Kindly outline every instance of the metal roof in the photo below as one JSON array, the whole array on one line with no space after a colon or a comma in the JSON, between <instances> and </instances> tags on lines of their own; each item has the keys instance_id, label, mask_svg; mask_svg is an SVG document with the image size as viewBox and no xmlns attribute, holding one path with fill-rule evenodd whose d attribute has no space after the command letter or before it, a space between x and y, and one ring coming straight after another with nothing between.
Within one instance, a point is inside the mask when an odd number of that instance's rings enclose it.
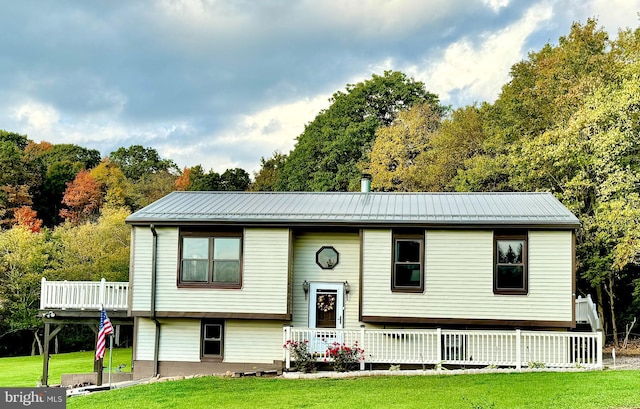
<instances>
[{"instance_id":1,"label":"metal roof","mask_svg":"<svg viewBox=\"0 0 640 409\"><path fill-rule=\"evenodd\" d=\"M301 225L414 225L437 226L480 226L497 225L512 226L574 228L579 227L580 221L550 193L414 193L308 192L173 192L129 216L126 223L137 224L179 225L184 224Z\"/></svg>"}]
</instances>

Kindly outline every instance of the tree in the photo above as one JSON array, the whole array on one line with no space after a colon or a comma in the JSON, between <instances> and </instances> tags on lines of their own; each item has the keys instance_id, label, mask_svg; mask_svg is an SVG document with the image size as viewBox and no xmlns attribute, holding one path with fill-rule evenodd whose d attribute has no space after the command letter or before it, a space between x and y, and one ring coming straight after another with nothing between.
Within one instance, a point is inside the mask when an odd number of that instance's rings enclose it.
<instances>
[{"instance_id":1,"label":"tree","mask_svg":"<svg viewBox=\"0 0 640 409\"><path fill-rule=\"evenodd\" d=\"M430 140L439 127L442 115L441 110L435 108L429 103L416 105L405 111L400 112L391 125L380 127L376 132L376 137L371 150L368 163L360 166L364 172L372 174L372 188L384 191L422 191L420 182L416 176L418 169L416 159L430 148Z\"/></svg>"},{"instance_id":2,"label":"tree","mask_svg":"<svg viewBox=\"0 0 640 409\"><path fill-rule=\"evenodd\" d=\"M32 233L28 230L21 227L15 227L11 229L0 232L0 301L0 320L4 325L0 338L12 334L26 332L31 332L35 343L41 348L41 342L38 336L38 330L42 324L38 314L40 291L40 283L44 272L50 261L50 255L53 249L48 235L44 233Z\"/></svg>"},{"instance_id":3,"label":"tree","mask_svg":"<svg viewBox=\"0 0 640 409\"><path fill-rule=\"evenodd\" d=\"M250 186L250 190L255 191L275 191L277 187L281 172L286 162L287 156L275 150L272 157L268 159L261 157L260 161L261 167L259 171L254 173L254 181Z\"/></svg>"},{"instance_id":4,"label":"tree","mask_svg":"<svg viewBox=\"0 0 640 409\"><path fill-rule=\"evenodd\" d=\"M188 189L190 181L190 177L191 171L188 167L184 167L182 172L176 179L175 183L175 187L177 191L184 191Z\"/></svg>"},{"instance_id":5,"label":"tree","mask_svg":"<svg viewBox=\"0 0 640 409\"><path fill-rule=\"evenodd\" d=\"M102 196L100 188L98 184L88 172L83 170L79 172L73 182L68 183L64 195L62 202L68 208L60 210L60 216L73 224L78 224L91 219L97 215L102 204Z\"/></svg>"},{"instance_id":6,"label":"tree","mask_svg":"<svg viewBox=\"0 0 640 409\"><path fill-rule=\"evenodd\" d=\"M454 110L450 117L444 120L439 129L429 137L429 149L421 153L416 159L416 167L415 177L422 190L429 191L450 191L455 190L455 179L459 171L464 171L470 160L480 156L483 152L482 146L485 139L483 113L483 109L474 105Z\"/></svg>"},{"instance_id":7,"label":"tree","mask_svg":"<svg viewBox=\"0 0 640 409\"><path fill-rule=\"evenodd\" d=\"M42 220L37 218L37 212L33 210L30 206L24 206L20 208L15 210L14 213L17 225L28 230L33 233L40 233L42 226Z\"/></svg>"},{"instance_id":8,"label":"tree","mask_svg":"<svg viewBox=\"0 0 640 409\"><path fill-rule=\"evenodd\" d=\"M189 179L189 184L186 190L193 191L220 191L222 182L219 174L211 169L207 174L200 164L190 168Z\"/></svg>"},{"instance_id":9,"label":"tree","mask_svg":"<svg viewBox=\"0 0 640 409\"><path fill-rule=\"evenodd\" d=\"M247 190L250 184L250 176L244 169L238 168L233 169L227 169L220 177L220 186L221 190L228 191L243 191Z\"/></svg>"},{"instance_id":10,"label":"tree","mask_svg":"<svg viewBox=\"0 0 640 409\"><path fill-rule=\"evenodd\" d=\"M101 161L99 165L94 168L89 172L91 176L99 185L103 195L103 202L108 205L113 206L124 206L128 201L127 192L131 189L130 184L117 164L113 163L108 157Z\"/></svg>"},{"instance_id":11,"label":"tree","mask_svg":"<svg viewBox=\"0 0 640 409\"><path fill-rule=\"evenodd\" d=\"M339 91L334 94L329 108L320 112L313 121L306 126L304 132L298 137L296 146L290 153L278 180L277 190L298 191L308 190L323 191L335 191L355 189L359 182L359 171L357 167L371 147L378 127L391 124L399 112L418 103L430 103L435 110L445 110L439 104L437 96L426 91L424 84L409 78L401 72L386 71L382 76L375 75L371 78L357 84L348 84L345 92Z\"/></svg>"},{"instance_id":12,"label":"tree","mask_svg":"<svg viewBox=\"0 0 640 409\"><path fill-rule=\"evenodd\" d=\"M167 171L159 171L155 173L145 175L136 181L132 182L128 199L128 205L131 210L136 210L148 205L171 192L175 189L176 176Z\"/></svg>"},{"instance_id":13,"label":"tree","mask_svg":"<svg viewBox=\"0 0 640 409\"><path fill-rule=\"evenodd\" d=\"M73 181L76 175L83 169L88 170L98 165L100 161L100 153L96 150L89 149L71 144L63 144L53 145L49 148L48 143L43 142L41 146L30 146L27 155L38 170L41 181L38 188L34 190L33 198L34 208L43 220L44 226L54 226L60 222L60 213L63 196L67 183Z\"/></svg>"},{"instance_id":14,"label":"tree","mask_svg":"<svg viewBox=\"0 0 640 409\"><path fill-rule=\"evenodd\" d=\"M583 228L580 233L577 249L581 262L579 268L580 275L596 290L600 306L604 304L603 292L608 296L607 302L610 310L609 318L614 334L617 332L615 282L622 278L623 270L629 263L637 263L640 252L640 178L640 125L638 109L640 105L640 64L636 64L625 69L627 76L624 81L599 88L572 117L566 126L560 126L522 144L519 155L510 158L514 169L513 183L522 190L547 189L552 191L582 220ZM613 340L617 345L617 334Z\"/></svg>"},{"instance_id":15,"label":"tree","mask_svg":"<svg viewBox=\"0 0 640 409\"><path fill-rule=\"evenodd\" d=\"M465 163L465 167L456 178L455 185L458 190L488 190L505 191L514 189L510 174L509 157L518 157L519 141L534 138L552 128L565 125L587 97L600 86L611 82L617 69L615 60L609 50L608 34L597 26L597 21L590 18L586 24L574 23L569 34L560 38L557 46L548 44L540 51L530 53L527 59L516 64L511 69L511 81L504 85L498 99L491 105L484 107L484 124L486 137L483 143L483 154L472 158Z\"/></svg>"},{"instance_id":16,"label":"tree","mask_svg":"<svg viewBox=\"0 0 640 409\"><path fill-rule=\"evenodd\" d=\"M101 211L98 219L79 225L66 224L57 227L53 233L53 238L57 245L54 259L46 271L47 276L54 279L69 280L80 280L97 281L104 277L110 281L124 281L128 280L130 240L130 229L124 222L130 212L124 208L105 207Z\"/></svg>"},{"instance_id":17,"label":"tree","mask_svg":"<svg viewBox=\"0 0 640 409\"><path fill-rule=\"evenodd\" d=\"M144 176L160 172L166 172L177 171L178 169L174 162L168 159L162 159L156 150L150 147L146 148L140 145L133 145L128 148L120 147L109 155L110 160L114 163L118 165L126 177L133 181L138 181Z\"/></svg>"}]
</instances>

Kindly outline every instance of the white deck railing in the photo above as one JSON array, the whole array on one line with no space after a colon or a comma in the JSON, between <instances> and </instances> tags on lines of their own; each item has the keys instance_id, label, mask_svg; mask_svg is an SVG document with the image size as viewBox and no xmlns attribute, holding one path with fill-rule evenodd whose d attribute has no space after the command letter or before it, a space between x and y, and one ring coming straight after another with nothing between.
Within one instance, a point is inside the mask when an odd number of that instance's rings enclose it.
<instances>
[{"instance_id":1,"label":"white deck railing","mask_svg":"<svg viewBox=\"0 0 640 409\"><path fill-rule=\"evenodd\" d=\"M585 323L589 324L594 332L601 329L600 321L595 303L593 301L589 293L585 299L580 296L575 300L576 316L576 323Z\"/></svg>"},{"instance_id":2,"label":"white deck railing","mask_svg":"<svg viewBox=\"0 0 640 409\"><path fill-rule=\"evenodd\" d=\"M521 331L485 331L429 329L419 329L389 330L385 329L331 330L287 327L283 330L283 341L308 341L310 351L316 354L319 361L327 358L326 349L335 342L344 343L348 346L353 346L356 341L365 352L365 360L360 364L363 370L366 363L399 364L425 364L430 365L443 364L473 366L484 366L513 367L517 369L529 366L552 368L582 367L587 368L602 368L602 334L597 332ZM286 368L290 368L292 358L289 350L284 348L284 357Z\"/></svg>"},{"instance_id":3,"label":"white deck railing","mask_svg":"<svg viewBox=\"0 0 640 409\"><path fill-rule=\"evenodd\" d=\"M107 282L104 278L100 281L48 281L43 277L41 285L41 290L40 309L65 309L88 310L99 310L103 305L105 309L112 310L126 310L128 306L128 302L129 282Z\"/></svg>"}]
</instances>

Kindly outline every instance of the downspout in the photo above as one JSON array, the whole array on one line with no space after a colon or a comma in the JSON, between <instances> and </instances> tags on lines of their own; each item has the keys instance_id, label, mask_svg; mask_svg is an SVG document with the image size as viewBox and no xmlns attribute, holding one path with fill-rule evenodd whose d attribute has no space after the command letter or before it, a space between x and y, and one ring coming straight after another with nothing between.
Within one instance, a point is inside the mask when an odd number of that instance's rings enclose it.
<instances>
[{"instance_id":1,"label":"downspout","mask_svg":"<svg viewBox=\"0 0 640 409\"><path fill-rule=\"evenodd\" d=\"M156 288L157 266L157 233L154 225L151 223L150 228L153 236L152 245L152 258L151 281L151 293L150 308L151 312L150 319L154 321L155 325L155 340L154 351L153 374L154 377L159 375L159 356L160 334L160 323L156 317Z\"/></svg>"}]
</instances>

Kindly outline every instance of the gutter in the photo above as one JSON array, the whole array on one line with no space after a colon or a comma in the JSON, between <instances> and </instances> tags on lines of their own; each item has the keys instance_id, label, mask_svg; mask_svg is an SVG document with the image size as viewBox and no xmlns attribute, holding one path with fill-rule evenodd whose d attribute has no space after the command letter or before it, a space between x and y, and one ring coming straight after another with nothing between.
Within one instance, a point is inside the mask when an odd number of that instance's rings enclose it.
<instances>
[{"instance_id":1,"label":"gutter","mask_svg":"<svg viewBox=\"0 0 640 409\"><path fill-rule=\"evenodd\" d=\"M152 246L152 259L151 282L151 291L150 308L151 312L150 319L154 321L155 325L155 342L154 349L153 372L154 377L159 375L159 356L160 334L160 329L161 325L156 316L156 292L157 270L157 240L158 238L154 223L149 226L153 235Z\"/></svg>"}]
</instances>

